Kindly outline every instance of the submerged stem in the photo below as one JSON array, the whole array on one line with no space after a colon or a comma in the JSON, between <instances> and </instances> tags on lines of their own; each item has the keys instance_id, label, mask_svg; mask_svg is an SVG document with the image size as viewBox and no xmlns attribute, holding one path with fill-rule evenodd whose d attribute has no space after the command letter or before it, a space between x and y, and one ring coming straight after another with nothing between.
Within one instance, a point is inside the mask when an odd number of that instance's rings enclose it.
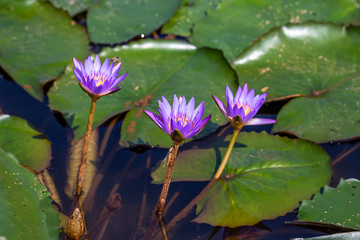
<instances>
[{"instance_id":1,"label":"submerged stem","mask_svg":"<svg viewBox=\"0 0 360 240\"><path fill-rule=\"evenodd\" d=\"M86 163L88 152L88 147L90 139L90 135L92 128L93 121L97 99L93 97L91 104L90 110L87 127L86 132L84 138L84 143L83 148L81 161L78 174L77 187L76 192L76 196L79 197L82 193L82 189L85 176Z\"/></svg>"},{"instance_id":2,"label":"submerged stem","mask_svg":"<svg viewBox=\"0 0 360 240\"><path fill-rule=\"evenodd\" d=\"M222 161L216 173L213 178L214 179L219 179L225 167L226 163L227 163L231 153L236 140L237 136L240 131L240 129L234 129L233 134L226 152Z\"/></svg>"},{"instance_id":3,"label":"submerged stem","mask_svg":"<svg viewBox=\"0 0 360 240\"><path fill-rule=\"evenodd\" d=\"M180 143L174 142L173 149L170 153L169 155L168 162L168 166L165 179L160 196L156 211L159 215L163 214L163 210L165 205L166 199L170 184L175 161L179 146L179 144Z\"/></svg>"}]
</instances>

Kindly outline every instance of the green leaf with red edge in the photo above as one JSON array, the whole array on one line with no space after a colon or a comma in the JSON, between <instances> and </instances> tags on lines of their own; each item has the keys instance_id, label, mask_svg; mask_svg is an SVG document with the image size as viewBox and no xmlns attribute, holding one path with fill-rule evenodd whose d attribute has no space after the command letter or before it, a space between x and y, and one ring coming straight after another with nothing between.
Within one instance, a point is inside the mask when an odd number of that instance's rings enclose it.
<instances>
[{"instance_id":1,"label":"green leaf with red edge","mask_svg":"<svg viewBox=\"0 0 360 240\"><path fill-rule=\"evenodd\" d=\"M310 141L299 139L290 139L286 137L272 136L264 132L260 133L250 132L240 132L228 162L221 177L211 188L204 198L198 203L197 212L198 216L194 221L213 225L233 227L255 224L261 220L270 219L283 215L298 207L299 202L317 192L330 181L332 174L332 166L330 157L322 148ZM185 150L180 149L173 172L172 181L207 181L212 178L225 154L231 136L224 136L220 135L197 143L189 149L184 145ZM155 183L162 183L167 170L160 165L152 174Z\"/></svg>"},{"instance_id":2,"label":"green leaf with red edge","mask_svg":"<svg viewBox=\"0 0 360 240\"><path fill-rule=\"evenodd\" d=\"M261 0L252 1L246 0L234 0L220 1L215 8L211 7L207 8L205 13L200 13L198 17L194 18L189 16L193 11L195 13L202 1L191 1L192 5L186 8L183 6L180 10L182 14L175 14L168 24L164 26L167 33L180 34L184 34L184 32L193 32L190 40L194 45L211 47L217 49L221 49L228 60L232 60L246 48L250 46L252 42L268 31L275 27L283 26L288 23L302 23L311 20L325 22L331 22L349 24L349 23L360 24L360 11L357 2L352 0L304 0L300 1L286 0L273 0L275 1ZM183 0L183 5L190 2L186 0ZM174 24L174 22L178 22L182 24L181 26Z\"/></svg>"},{"instance_id":3,"label":"green leaf with red edge","mask_svg":"<svg viewBox=\"0 0 360 240\"><path fill-rule=\"evenodd\" d=\"M84 29L71 20L65 12L53 8L50 4L42 2L26 0L19 0L15 1L7 0L0 0L0 65L6 72L32 96L41 101L43 97L42 87L47 81L52 80L59 76L67 64L71 62L72 57L85 57L88 53L88 40Z\"/></svg>"},{"instance_id":4,"label":"green leaf with red edge","mask_svg":"<svg viewBox=\"0 0 360 240\"><path fill-rule=\"evenodd\" d=\"M360 137L360 102L359 98L360 92L360 71L358 66L360 62L360 28L352 27L346 28L342 26L331 24L307 23L298 25L290 25L275 29L261 38L231 63L239 75L242 83L246 82L257 91L266 91L269 100L278 100L292 98L280 111L277 117L277 121L272 132L289 132L301 138L305 138L317 142L324 142Z\"/></svg>"},{"instance_id":5,"label":"green leaf with red edge","mask_svg":"<svg viewBox=\"0 0 360 240\"><path fill-rule=\"evenodd\" d=\"M50 165L51 155L51 144L44 134L40 132L33 127L25 120L15 116L11 116L3 114L0 114L0 148L14 155L19 161L22 164L37 172L41 171Z\"/></svg>"},{"instance_id":6,"label":"green leaf with red edge","mask_svg":"<svg viewBox=\"0 0 360 240\"><path fill-rule=\"evenodd\" d=\"M159 99L164 95L171 103L174 95L185 96L188 101L193 95L197 106L203 100L205 104L204 117L212 113L212 120L202 131L200 137L216 130L218 126L227 123L227 119L222 114L212 99L211 94L221 97L225 97L225 88L226 84L233 88L237 87L237 79L234 71L222 56L221 52L205 48L198 49L192 45L181 41L159 40L143 40L119 47L105 49L99 54L103 62L105 57L111 58L118 55L122 63L120 74L129 73L127 77L119 84L122 88L119 92L100 98L97 103L94 120L94 127L98 126L108 118L116 114L133 109L125 118L122 126L121 145L128 145L141 143L169 147L170 137L165 133L147 116L143 113L144 109L157 113ZM54 83L48 94L50 108L64 113L65 117L75 134L75 139L79 138L85 131L91 100L78 86L78 82L69 66L64 75Z\"/></svg>"}]
</instances>

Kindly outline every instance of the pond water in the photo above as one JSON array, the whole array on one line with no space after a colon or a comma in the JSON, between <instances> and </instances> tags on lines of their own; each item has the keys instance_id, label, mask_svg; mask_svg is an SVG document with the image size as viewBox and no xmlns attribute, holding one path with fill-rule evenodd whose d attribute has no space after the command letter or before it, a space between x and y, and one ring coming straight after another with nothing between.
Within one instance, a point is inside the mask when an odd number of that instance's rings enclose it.
<instances>
[{"instance_id":1,"label":"pond water","mask_svg":"<svg viewBox=\"0 0 360 240\"><path fill-rule=\"evenodd\" d=\"M99 163L96 178L99 184L93 184L89 191L94 197L85 201L85 206L90 239L140 239L148 228L153 218L153 212L156 206L162 185L151 184L151 171L166 155L167 149L144 147L121 148L118 143L122 121L120 116L116 119L110 119L99 128L99 145L106 141L104 152L101 163ZM53 159L48 170L53 178L62 203L61 210L68 215L73 201L65 193L65 182L68 151L71 147L72 133L60 114L51 112L47 105L47 98L40 102L29 96L26 92L3 73L4 77L0 77L0 109L2 113L18 116L27 120L48 137L52 143L52 153ZM284 223L295 221L297 214L296 210L272 220L265 220L254 226L239 227L234 229L218 227L190 222L196 216L194 208L190 215L168 230L169 238L173 240L190 239L267 239L271 240L288 239L292 237L313 237L335 232L337 229L323 228L308 228ZM336 186L341 178L360 178L360 159L359 140L345 142L324 144L320 145L326 150L333 160L334 170L333 178L330 186ZM206 182L175 182L171 184L165 211L165 223L169 223L205 186ZM121 208L111 214L103 210L108 198L112 193L119 193L122 200ZM246 127L243 131L270 131L271 126L264 127ZM157 227L154 239L163 239ZM230 133L232 129L226 129L226 126L221 129L226 133ZM279 107L273 106L275 114ZM59 239L63 239L64 234L60 234ZM209 137L215 137L219 131ZM107 130L112 128L111 132Z\"/></svg>"}]
</instances>

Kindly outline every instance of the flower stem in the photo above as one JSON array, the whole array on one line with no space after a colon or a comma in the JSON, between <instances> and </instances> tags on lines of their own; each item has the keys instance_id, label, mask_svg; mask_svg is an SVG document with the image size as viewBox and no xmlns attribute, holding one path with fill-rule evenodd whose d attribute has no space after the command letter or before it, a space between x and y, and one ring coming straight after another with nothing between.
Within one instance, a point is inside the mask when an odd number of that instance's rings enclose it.
<instances>
[{"instance_id":1,"label":"flower stem","mask_svg":"<svg viewBox=\"0 0 360 240\"><path fill-rule=\"evenodd\" d=\"M173 149L170 153L168 159L168 166L164 183L162 189L157 207L157 211L156 209L157 214L161 215L163 214L163 210L165 205L166 199L170 184L175 161L179 146L179 143L174 142Z\"/></svg>"},{"instance_id":2,"label":"flower stem","mask_svg":"<svg viewBox=\"0 0 360 240\"><path fill-rule=\"evenodd\" d=\"M236 140L237 136L240 131L240 129L234 129L233 134L226 152L222 161L216 173L213 178L214 179L219 179L225 167L226 163L227 163L231 153Z\"/></svg>"},{"instance_id":3,"label":"flower stem","mask_svg":"<svg viewBox=\"0 0 360 240\"><path fill-rule=\"evenodd\" d=\"M77 187L76 192L76 196L79 197L82 193L82 189L85 176L86 163L88 152L88 147L90 139L90 135L92 128L93 121L97 99L93 97L91 104L90 110L87 127L85 135L84 140L82 155L81 161L78 174Z\"/></svg>"}]
</instances>

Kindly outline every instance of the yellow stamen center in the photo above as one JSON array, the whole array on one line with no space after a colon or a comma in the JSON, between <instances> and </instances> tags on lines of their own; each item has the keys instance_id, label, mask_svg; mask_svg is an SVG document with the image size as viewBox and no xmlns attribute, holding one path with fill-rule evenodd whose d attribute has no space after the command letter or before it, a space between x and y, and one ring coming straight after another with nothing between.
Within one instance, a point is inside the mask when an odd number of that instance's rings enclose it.
<instances>
[{"instance_id":1,"label":"yellow stamen center","mask_svg":"<svg viewBox=\"0 0 360 240\"><path fill-rule=\"evenodd\" d=\"M92 73L91 78L96 81L96 87L97 87L104 84L105 80L105 78L101 75L97 74L93 74Z\"/></svg>"},{"instance_id":2,"label":"yellow stamen center","mask_svg":"<svg viewBox=\"0 0 360 240\"><path fill-rule=\"evenodd\" d=\"M232 104L232 108L236 105L238 108L239 110L242 106L243 110L244 108L245 116L249 114L251 111L251 107L247 105L243 105L239 103L235 103L237 104Z\"/></svg>"}]
</instances>

